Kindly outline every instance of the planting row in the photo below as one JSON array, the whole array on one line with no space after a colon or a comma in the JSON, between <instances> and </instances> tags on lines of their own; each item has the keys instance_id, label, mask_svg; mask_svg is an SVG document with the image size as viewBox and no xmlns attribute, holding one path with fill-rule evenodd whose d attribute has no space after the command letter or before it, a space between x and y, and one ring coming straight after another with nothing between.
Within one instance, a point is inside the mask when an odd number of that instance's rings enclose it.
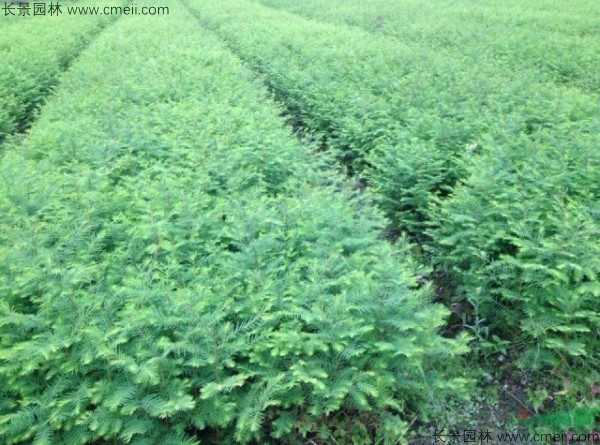
<instances>
[{"instance_id":1,"label":"planting row","mask_svg":"<svg viewBox=\"0 0 600 445\"><path fill-rule=\"evenodd\" d=\"M68 73L20 148L7 151L0 167L0 432L1 443L76 444L98 443L173 444L256 442L298 443L305 438L365 443L374 438L383 443L397 443L415 414L434 415L435 400L447 392L464 393L463 378L442 374L452 355L465 351L464 341L445 340L436 333L448 311L429 302L429 290L416 285L422 273L402 247L393 248L378 237L385 220L349 189L323 158L315 157L289 133L267 95L229 51L178 5L167 18L133 16L122 19L94 41Z\"/></svg>"},{"instance_id":2,"label":"planting row","mask_svg":"<svg viewBox=\"0 0 600 445\"><path fill-rule=\"evenodd\" d=\"M72 61L98 33L103 28L115 18L110 16L73 16L62 14L57 16L13 17L3 25L0 37L0 115L0 144L9 135L22 131L28 127L35 113L49 92L56 84L60 75Z\"/></svg>"},{"instance_id":3,"label":"planting row","mask_svg":"<svg viewBox=\"0 0 600 445\"><path fill-rule=\"evenodd\" d=\"M458 288L457 297L472 309L466 316L484 345L488 339L502 338L522 354L523 363L533 366L576 366L578 377L589 379L598 358L598 318L593 309L598 297L598 191L597 187L600 108L598 96L575 88L544 81L536 70L494 73L495 65L471 66L463 60L448 58L444 52L434 53L341 25L326 24L248 2L217 0L193 3L196 14L260 72L291 113L339 154L340 159L358 169L374 187L378 202L401 231L407 229L419 239L437 264L452 272ZM492 345L502 351L502 342Z\"/></svg>"},{"instance_id":4,"label":"planting row","mask_svg":"<svg viewBox=\"0 0 600 445\"><path fill-rule=\"evenodd\" d=\"M474 66L439 52L402 44L395 40L339 25L324 24L248 2L211 1L191 4L204 24L213 29L256 69L263 73L266 81L288 108L288 112L323 139L345 163L361 171L367 166L366 178L376 186L380 203L399 228L418 235L427 224L430 193L445 195L453 184L465 175L459 159L465 155L475 154L494 143L512 143L517 135L524 133L534 137L541 128L566 129L572 132L585 128L600 110L597 97L585 95L579 90L541 82L536 71L498 73L494 65Z\"/></svg>"},{"instance_id":5,"label":"planting row","mask_svg":"<svg viewBox=\"0 0 600 445\"><path fill-rule=\"evenodd\" d=\"M497 144L485 156L475 160L469 168L470 174L465 183L455 189L452 197L441 204L428 233L431 239L428 248L437 263L453 276L458 286L457 296L469 304L468 324L475 330L486 352L503 350L502 344L492 340L494 334L512 342L511 346L520 353L520 365L532 369L554 369L557 380L565 378L571 381L570 395L580 401L594 399L588 389L600 380L600 317L598 311L600 290L600 120L590 123L589 131L578 131L558 136L554 131L541 130L535 140L523 137L511 144ZM582 390L582 394L574 395L575 388Z\"/></svg>"},{"instance_id":6,"label":"planting row","mask_svg":"<svg viewBox=\"0 0 600 445\"><path fill-rule=\"evenodd\" d=\"M290 0L259 0L262 4L296 13L303 16L336 23L344 23L395 37L404 42L413 42L423 47L452 52L459 58L467 58L473 65L493 64L500 69L508 67L519 70L534 69L544 76L559 83L570 84L592 91L600 92L600 75L597 68L600 48L600 27L597 18L600 13L597 3L587 0L571 3L566 7L555 2L540 1L534 2L519 2L511 0L504 2L451 2L441 1L429 2L377 0L366 3L359 0L309 0L305 2L297 2Z\"/></svg>"}]
</instances>

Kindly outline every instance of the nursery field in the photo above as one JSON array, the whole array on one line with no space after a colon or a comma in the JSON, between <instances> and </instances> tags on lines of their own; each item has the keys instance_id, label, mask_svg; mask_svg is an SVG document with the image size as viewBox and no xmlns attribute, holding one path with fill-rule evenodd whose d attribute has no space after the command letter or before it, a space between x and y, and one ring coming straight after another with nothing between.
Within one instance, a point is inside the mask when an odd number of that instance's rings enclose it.
<instances>
[{"instance_id":1,"label":"nursery field","mask_svg":"<svg viewBox=\"0 0 600 445\"><path fill-rule=\"evenodd\" d=\"M61 1L62 12L40 16L5 7L0 16L0 441L1 445L382 444L437 443L451 431L488 431L486 443L529 442L501 434L592 434L600 428L600 8L598 1L434 0L169 0L166 15L148 15L120 0ZM68 6L99 6L98 13L69 13Z\"/></svg>"},{"instance_id":2,"label":"nursery field","mask_svg":"<svg viewBox=\"0 0 600 445\"><path fill-rule=\"evenodd\" d=\"M115 18L108 16L62 16L20 17L7 16L0 19L0 59L2 63L0 67L0 144L7 137L17 132L21 132L27 128L46 95L57 82L60 75L70 63L101 30ZM80 4L94 4L88 1Z\"/></svg>"}]
</instances>

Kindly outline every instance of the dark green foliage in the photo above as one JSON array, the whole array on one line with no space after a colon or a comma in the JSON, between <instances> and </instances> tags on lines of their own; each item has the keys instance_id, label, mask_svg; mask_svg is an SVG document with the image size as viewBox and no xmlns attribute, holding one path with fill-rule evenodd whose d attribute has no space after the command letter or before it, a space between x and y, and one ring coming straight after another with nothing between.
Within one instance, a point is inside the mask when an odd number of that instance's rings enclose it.
<instances>
[{"instance_id":1,"label":"dark green foliage","mask_svg":"<svg viewBox=\"0 0 600 445\"><path fill-rule=\"evenodd\" d=\"M438 197L447 195L458 180L466 174L462 163L450 159L431 146L416 141L409 145L389 146L380 148L371 159L376 159L374 165L377 170L371 177L373 186L378 189L377 203L391 218L395 230L401 229L408 230L417 240L424 241L425 237L424 229L428 224L430 216L430 205L433 195Z\"/></svg>"},{"instance_id":2,"label":"dark green foliage","mask_svg":"<svg viewBox=\"0 0 600 445\"><path fill-rule=\"evenodd\" d=\"M458 297L471 300L479 306L480 314L491 328L512 342L521 353L522 365L538 369L546 365L554 367L574 366L573 373L587 372L586 380L593 382L600 363L600 319L597 314L600 294L600 161L598 129L590 122L590 134L580 134L567 144L550 131L540 131L536 142L523 137L520 144L494 148L472 164L470 180L456 190L452 198L443 203L438 214L436 227L429 234L438 243L431 248L442 264L449 268L460 284Z\"/></svg>"},{"instance_id":3,"label":"dark green foliage","mask_svg":"<svg viewBox=\"0 0 600 445\"><path fill-rule=\"evenodd\" d=\"M448 311L431 303L429 289L417 283L424 271L412 261L402 240L393 248L377 235L386 221L289 135L263 91L242 73L242 65L180 8L173 8L171 16L150 26L144 17L135 16L122 20L96 40L67 75L23 145L7 152L0 167L0 438L5 444L170 444L274 442L297 443L307 437L393 444L402 438L412 417L434 415L433 398L464 391L463 379L440 374L439 369L452 356L465 350L464 342L441 338L437 333Z\"/></svg>"}]
</instances>

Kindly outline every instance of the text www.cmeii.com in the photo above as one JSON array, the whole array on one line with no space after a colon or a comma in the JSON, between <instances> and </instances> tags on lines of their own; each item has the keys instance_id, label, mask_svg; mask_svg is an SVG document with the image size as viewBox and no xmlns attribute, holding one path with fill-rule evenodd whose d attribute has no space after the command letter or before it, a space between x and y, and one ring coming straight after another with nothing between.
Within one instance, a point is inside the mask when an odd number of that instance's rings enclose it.
<instances>
[{"instance_id":1,"label":"text www.cmeii.com","mask_svg":"<svg viewBox=\"0 0 600 445\"><path fill-rule=\"evenodd\" d=\"M170 10L168 6L139 6L135 4L131 4L127 6L88 6L66 5L56 2L32 2L34 3L22 2L15 3L11 2L5 2L2 8L5 16L47 16L70 15L169 15Z\"/></svg>"}]
</instances>

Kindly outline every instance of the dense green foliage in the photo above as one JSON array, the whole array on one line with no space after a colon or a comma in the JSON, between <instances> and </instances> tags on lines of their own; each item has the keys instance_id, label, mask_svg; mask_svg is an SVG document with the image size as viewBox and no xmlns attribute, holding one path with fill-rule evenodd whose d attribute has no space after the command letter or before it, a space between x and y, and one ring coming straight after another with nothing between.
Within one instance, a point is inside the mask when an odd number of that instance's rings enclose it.
<instances>
[{"instance_id":1,"label":"dense green foliage","mask_svg":"<svg viewBox=\"0 0 600 445\"><path fill-rule=\"evenodd\" d=\"M0 20L0 282L0 443L9 445L258 443L263 444L397 444L415 424L439 423L467 391L473 371L457 366L470 332L476 340L471 351L489 381L516 379L495 372L497 363L519 364L531 409L537 413L549 400L566 413L585 412L586 428L598 407L600 356L600 72L600 11L597 1L435 0L180 0L162 17L130 16L107 28L117 16L10 17ZM301 144L284 125L284 117L300 133ZM454 311L431 302L434 296ZM341 164L355 183L342 177Z\"/></svg>"},{"instance_id":2,"label":"dense green foliage","mask_svg":"<svg viewBox=\"0 0 600 445\"><path fill-rule=\"evenodd\" d=\"M259 0L261 4L283 9L311 18L356 26L375 32L396 37L400 40L417 44L422 48L430 48L453 53L460 59L466 58L471 64L480 66L492 63L499 67L512 66L520 70L533 68L550 80L581 87L587 90L600 92L600 72L597 68L600 48L600 4L586 0L577 0L566 3L549 0L522 1L512 0L473 2L469 0L437 0L433 1L405 0L398 2L387 0L305 0L300 2L292 0Z\"/></svg>"},{"instance_id":3,"label":"dense green foliage","mask_svg":"<svg viewBox=\"0 0 600 445\"><path fill-rule=\"evenodd\" d=\"M27 128L35 112L43 102L47 94L56 84L61 73L100 30L117 17L105 16L71 16L64 14L58 16L2 17L0 39L0 143L9 135Z\"/></svg>"},{"instance_id":4,"label":"dense green foliage","mask_svg":"<svg viewBox=\"0 0 600 445\"><path fill-rule=\"evenodd\" d=\"M600 293L600 151L598 147L600 128L597 122L588 134L581 134L569 143L561 143L551 131L541 131L534 143L524 137L514 146L498 146L472 164L470 178L441 207L432 236L436 243L432 249L443 266L448 267L459 284L459 296L478 306L479 316L487 320L485 325L509 339L523 352L521 359L523 365L539 369L545 365L561 370L562 376L584 375L588 387L600 378L600 316L598 312Z\"/></svg>"},{"instance_id":5,"label":"dense green foliage","mask_svg":"<svg viewBox=\"0 0 600 445\"><path fill-rule=\"evenodd\" d=\"M466 79L458 77L460 66L433 51L416 50L395 41L347 27L314 22L247 2L224 1L192 2L194 9L202 21L224 39L252 66L263 74L266 82L286 105L289 112L330 148L353 171L362 172L367 165L379 163L382 155L401 160L412 176L402 177L403 184L392 197L382 191L378 197L388 214L415 234L425 218L429 191L439 192L456 181L457 173L453 159L472 139L475 126L480 125L480 120L465 117L478 112L480 98L474 90L470 102L464 102L464 97L454 96L448 87L457 80L468 90L472 90ZM377 181L370 174L368 181ZM475 76L475 69L471 68L470 73ZM447 101L439 100L441 94Z\"/></svg>"},{"instance_id":6,"label":"dense green foliage","mask_svg":"<svg viewBox=\"0 0 600 445\"><path fill-rule=\"evenodd\" d=\"M597 59L599 45L597 21L584 15L590 2L578 2L575 9L556 6L568 22L554 31L537 29L543 24L561 21L527 5L501 12L503 5L487 2L472 6L459 2L344 2L295 2L267 0L260 2L296 13L241 1L195 1L197 16L261 73L288 110L375 188L377 202L392 220L396 231L408 230L428 252L434 264L448 272L457 288L458 307L474 307L473 313L457 314L477 328L478 339L500 338L519 354L522 365L538 369L544 364L593 382L598 368L598 252L598 157L600 118ZM367 13L382 7L381 23L390 23L384 35L370 25Z\"/></svg>"},{"instance_id":7,"label":"dense green foliage","mask_svg":"<svg viewBox=\"0 0 600 445\"><path fill-rule=\"evenodd\" d=\"M446 393L463 393L463 379L441 374L449 357L465 350L464 342L442 338L436 333L448 311L430 302L429 288L417 282L424 271L411 260L402 241L393 248L377 235L386 221L353 192L320 157L314 157L291 136L260 86L248 77L239 61L179 7L151 25L140 15L122 19L95 41L61 80L61 86L20 148L7 151L0 166L0 441L7 444L167 444L272 442L299 443L304 436L347 443L397 443L416 414L426 419Z\"/></svg>"},{"instance_id":8,"label":"dense green foliage","mask_svg":"<svg viewBox=\"0 0 600 445\"><path fill-rule=\"evenodd\" d=\"M420 238L428 220L431 195L443 196L466 173L460 158L487 145L511 140L513 134L534 134L540 126L568 126L572 131L587 126L586 118L598 112L598 106L574 89L559 86L545 79L535 67L515 71L513 66L493 63L475 64L456 51L429 48L339 24L327 24L247 2L231 1L191 2L194 9L205 25L216 31L237 52L261 73L291 114L320 138L354 171L358 170L376 190L379 203L398 228Z\"/></svg>"}]
</instances>

